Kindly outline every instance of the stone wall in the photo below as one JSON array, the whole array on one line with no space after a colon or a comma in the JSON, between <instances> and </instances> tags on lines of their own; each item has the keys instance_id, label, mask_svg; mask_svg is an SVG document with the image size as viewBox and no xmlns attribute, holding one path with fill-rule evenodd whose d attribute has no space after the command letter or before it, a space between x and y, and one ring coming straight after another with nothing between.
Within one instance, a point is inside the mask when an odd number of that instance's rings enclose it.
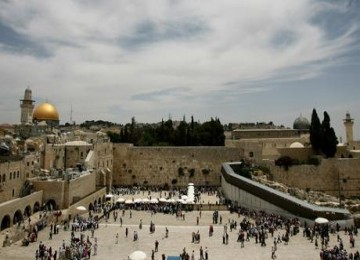
<instances>
[{"instance_id":1,"label":"stone wall","mask_svg":"<svg viewBox=\"0 0 360 260\"><path fill-rule=\"evenodd\" d=\"M82 175L78 178L70 180L69 182L61 179L49 180L39 180L35 179L31 180L35 190L43 190L43 200L46 204L49 201L54 201L59 209L68 208L72 204L92 193L96 190L96 177L95 173L90 173Z\"/></svg>"},{"instance_id":2,"label":"stone wall","mask_svg":"<svg viewBox=\"0 0 360 260\"><path fill-rule=\"evenodd\" d=\"M130 144L114 144L114 148L113 185L134 185L132 184L154 186L172 185L175 179L177 182L175 186L185 187L190 181L196 185L204 185L219 186L221 181L220 176L221 165L223 162L238 161L243 157L242 149L223 147L135 147Z\"/></svg>"},{"instance_id":3,"label":"stone wall","mask_svg":"<svg viewBox=\"0 0 360 260\"><path fill-rule=\"evenodd\" d=\"M44 203L48 202L48 201L52 200L56 203L57 207L58 205L61 209L65 203L64 200L65 186L65 182L60 179L52 181L40 180L35 179L31 180L31 184L32 183L35 190L39 191L43 191L43 197L42 199Z\"/></svg>"},{"instance_id":4,"label":"stone wall","mask_svg":"<svg viewBox=\"0 0 360 260\"><path fill-rule=\"evenodd\" d=\"M309 165L303 165L291 166L287 171L283 168L275 166L273 162L268 164L272 175L274 179L274 181L279 182L291 187L295 187L303 189L307 189L324 192L335 196L339 196L339 194L347 198L352 197L360 197L360 159L354 159L341 158L337 159L321 159L321 165L317 166Z\"/></svg>"},{"instance_id":5,"label":"stone wall","mask_svg":"<svg viewBox=\"0 0 360 260\"><path fill-rule=\"evenodd\" d=\"M86 174L76 179L70 181L69 186L69 204L64 206L66 207L70 207L69 206L83 198L92 193L96 190L96 177L95 173L89 173L91 174Z\"/></svg>"}]
</instances>

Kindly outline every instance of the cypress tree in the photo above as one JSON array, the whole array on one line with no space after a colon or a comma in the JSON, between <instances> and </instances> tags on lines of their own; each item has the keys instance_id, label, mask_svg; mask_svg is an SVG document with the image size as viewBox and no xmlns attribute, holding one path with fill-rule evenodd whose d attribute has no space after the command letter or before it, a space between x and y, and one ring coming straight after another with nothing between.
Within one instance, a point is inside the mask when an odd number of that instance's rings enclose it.
<instances>
[{"instance_id":1,"label":"cypress tree","mask_svg":"<svg viewBox=\"0 0 360 260\"><path fill-rule=\"evenodd\" d=\"M336 153L338 141L334 130L330 125L330 118L327 112L325 110L324 114L324 118L322 124L322 128L323 136L321 145L321 149L322 151L326 156L328 158L334 157Z\"/></svg>"},{"instance_id":2,"label":"cypress tree","mask_svg":"<svg viewBox=\"0 0 360 260\"><path fill-rule=\"evenodd\" d=\"M322 142L323 137L322 127L318 116L316 111L314 107L312 113L310 129L310 141L312 146L316 153L318 153L320 152L323 141Z\"/></svg>"}]
</instances>

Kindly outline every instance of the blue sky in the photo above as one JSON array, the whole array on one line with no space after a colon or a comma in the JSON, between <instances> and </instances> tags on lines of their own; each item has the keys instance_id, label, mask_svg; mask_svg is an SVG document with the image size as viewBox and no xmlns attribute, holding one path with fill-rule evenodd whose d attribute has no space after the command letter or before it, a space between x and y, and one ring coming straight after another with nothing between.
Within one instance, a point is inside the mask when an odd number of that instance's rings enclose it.
<instances>
[{"instance_id":1,"label":"blue sky","mask_svg":"<svg viewBox=\"0 0 360 260\"><path fill-rule=\"evenodd\" d=\"M167 0L142 1L138 0L88 1L83 0L71 1L14 0L0 2L0 77L1 81L0 122L19 123L20 119L19 101L28 85L32 89L34 99L39 103L48 100L58 108L62 123L69 121L71 105L73 109L73 119L77 122L101 119L126 124L134 116L138 122L157 122L170 116L174 120L192 117L203 122L213 117L219 117L223 123L272 121L276 124L291 127L294 120L301 114L310 119L312 109L316 108L321 120L323 111L328 112L338 137L345 137L342 119L348 110L355 120L355 139L360 139L360 43L360 2L355 0L334 1L316 0L277 1L259 0L189 1Z\"/></svg>"}]
</instances>

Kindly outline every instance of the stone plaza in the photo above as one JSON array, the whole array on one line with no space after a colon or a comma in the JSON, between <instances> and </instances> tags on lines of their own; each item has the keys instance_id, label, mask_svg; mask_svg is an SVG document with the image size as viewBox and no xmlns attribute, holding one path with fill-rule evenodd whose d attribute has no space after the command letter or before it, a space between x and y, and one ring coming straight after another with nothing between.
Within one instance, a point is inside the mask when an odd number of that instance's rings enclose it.
<instances>
[{"instance_id":1,"label":"stone plaza","mask_svg":"<svg viewBox=\"0 0 360 260\"><path fill-rule=\"evenodd\" d=\"M117 215L122 216L123 224L121 228L119 220L115 223L111 213L108 221L101 220L98 229L94 229L98 244L97 255L90 258L97 259L128 259L128 255L136 250L144 251L147 255L147 259L151 259L151 253L155 246L155 241L159 240L159 250L155 254L155 260L161 259L161 255L172 256L179 256L185 250L191 255L194 250L195 259L200 259L200 247L208 249L209 259L221 260L242 259L271 259L273 240L270 234L266 241L267 245L263 247L255 243L255 239L251 238L242 249L237 239L239 227L233 231L228 230L229 238L228 244L223 244L224 225L233 220L239 223L243 217L228 211L219 211L222 218L222 224L214 224L214 235L209 237L209 227L212 223L212 210L201 212L197 210L185 212L185 218L178 218L174 215L161 213L152 214L146 211L131 210L130 218L130 210L126 210L123 217L120 209ZM49 226L44 230L40 231L37 242L31 243L25 247L21 245L21 240L8 247L1 247L0 252L0 259L35 259L35 252L39 245L40 241L48 247L52 247L53 252L61 247L64 239L69 246L71 231L60 230L59 234L53 235L53 239L49 240ZM302 228L297 235L291 237L288 245L281 243L277 244L276 259L319 259L321 247L319 242L319 249L315 249L315 245L302 235ZM348 252L356 252L360 248L355 241L355 248L350 248L349 237L341 230L339 233ZM329 248L338 245L336 234L330 234ZM192 233L200 231L200 243L192 243ZM202 199L205 203L216 200L215 196L202 195ZM155 224L155 233L150 233L149 226L151 222ZM140 238L133 242L133 234L135 230ZM285 229L275 231L274 235L283 234ZM83 231L85 237L90 236L90 231ZM169 236L165 237L165 228L169 229ZM125 237L125 228L128 228L129 236ZM79 237L81 232L77 231L74 236ZM116 236L117 232L120 237L116 244ZM140 219L143 224L142 229L139 228ZM5 233L1 232L1 241ZM94 238L90 238L90 242L94 243ZM197 226L197 218L199 218L199 223ZM158 197L154 193L152 197ZM89 213L84 213L85 217Z\"/></svg>"}]
</instances>

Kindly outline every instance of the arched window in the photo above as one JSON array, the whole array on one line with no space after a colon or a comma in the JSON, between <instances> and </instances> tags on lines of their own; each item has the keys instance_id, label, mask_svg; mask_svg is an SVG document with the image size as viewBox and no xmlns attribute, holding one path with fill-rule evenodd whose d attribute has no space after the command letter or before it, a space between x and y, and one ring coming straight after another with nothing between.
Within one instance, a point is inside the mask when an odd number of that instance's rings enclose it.
<instances>
[{"instance_id":1,"label":"arched window","mask_svg":"<svg viewBox=\"0 0 360 260\"><path fill-rule=\"evenodd\" d=\"M12 178L12 172L10 172L9 180L13 179Z\"/></svg>"},{"instance_id":2,"label":"arched window","mask_svg":"<svg viewBox=\"0 0 360 260\"><path fill-rule=\"evenodd\" d=\"M5 182L6 180L6 176L7 175L3 174L2 181Z\"/></svg>"}]
</instances>

